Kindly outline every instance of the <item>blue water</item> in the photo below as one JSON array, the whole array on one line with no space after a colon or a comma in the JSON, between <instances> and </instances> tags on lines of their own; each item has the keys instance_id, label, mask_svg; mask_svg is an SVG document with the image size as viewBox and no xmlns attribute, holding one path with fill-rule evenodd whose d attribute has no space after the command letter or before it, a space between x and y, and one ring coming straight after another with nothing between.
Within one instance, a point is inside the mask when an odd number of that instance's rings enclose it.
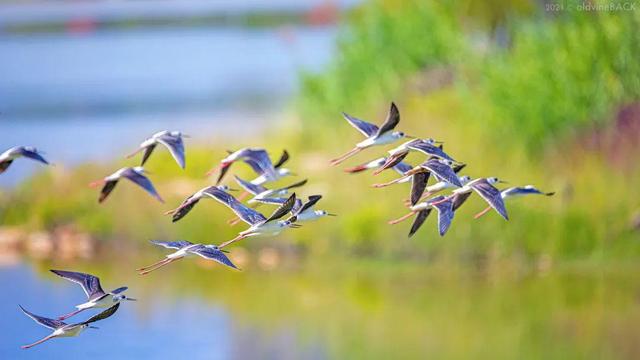
<instances>
[{"instance_id":1,"label":"blue water","mask_svg":"<svg viewBox=\"0 0 640 360\"><path fill-rule=\"evenodd\" d=\"M319 346L306 346L301 343L294 328L279 327L269 331L236 319L224 306L209 298L205 299L196 294L184 294L174 288L170 291L160 291L156 294L131 284L127 294L140 299L136 302L125 302L112 317L95 324L99 329L87 329L78 337L53 339L30 349L23 350L19 346L36 341L50 333L48 329L37 324L19 310L18 304L39 315L53 317L72 311L74 304L84 302L85 295L79 286L58 278L47 272L37 275L29 265L19 264L0 268L0 284L3 284L4 294L0 299L0 311L2 318L0 325L0 359L18 359L69 358L74 359L149 358L162 359L177 358L187 353L190 359L224 359L257 358L268 359L325 358L325 351ZM94 313L87 311L68 319L68 323L83 321ZM109 279L103 279L103 287L118 286L122 284L110 284Z\"/></svg>"},{"instance_id":2,"label":"blue water","mask_svg":"<svg viewBox=\"0 0 640 360\"><path fill-rule=\"evenodd\" d=\"M82 35L54 34L0 36L0 66L2 77L0 84L0 151L19 144L31 145L46 151L52 163L75 164L85 161L106 160L121 156L149 135L161 129L176 129L195 136L192 141L206 145L224 137L246 138L261 131L280 117L296 90L301 72L317 72L327 64L333 53L335 29L330 27L303 28L284 27L272 29L211 28L152 29L100 32ZM0 185L10 185L41 167L34 164L16 162L0 179Z\"/></svg>"}]
</instances>

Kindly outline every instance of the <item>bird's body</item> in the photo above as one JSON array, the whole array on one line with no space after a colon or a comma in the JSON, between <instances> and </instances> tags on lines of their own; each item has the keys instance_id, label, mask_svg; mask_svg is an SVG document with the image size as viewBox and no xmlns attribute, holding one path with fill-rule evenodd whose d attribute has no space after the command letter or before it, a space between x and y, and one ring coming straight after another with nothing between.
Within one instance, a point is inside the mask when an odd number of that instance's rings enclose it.
<instances>
[{"instance_id":1,"label":"bird's body","mask_svg":"<svg viewBox=\"0 0 640 360\"><path fill-rule=\"evenodd\" d=\"M367 170L375 169L379 168L385 164L388 158L386 157L383 157L367 162L351 168L345 169L345 172L352 173L356 173L361 172ZM392 166L395 171L402 176L408 171L414 167L404 162L400 162ZM406 177L396 182L399 183L405 183L411 181L411 177Z\"/></svg>"},{"instance_id":2,"label":"bird's body","mask_svg":"<svg viewBox=\"0 0 640 360\"><path fill-rule=\"evenodd\" d=\"M251 182L246 181L241 178L237 176L234 176L236 181L244 190L253 195L253 198L249 199L248 202L250 204L255 204L259 203L264 199L270 198L281 197L289 193L289 190L305 185L307 181L306 179L287 186L275 189L269 189L259 184L254 184Z\"/></svg>"},{"instance_id":3,"label":"bird's body","mask_svg":"<svg viewBox=\"0 0 640 360\"><path fill-rule=\"evenodd\" d=\"M235 197L220 189L213 188L207 193L215 199L232 210L239 218L251 227L239 233L237 237L220 245L220 249L232 243L247 237L262 236L273 236L278 234L285 229L291 227L296 227L295 219L285 220L279 220L292 210L296 200L295 192L267 218L257 211L246 206L238 201Z\"/></svg>"},{"instance_id":4,"label":"bird's body","mask_svg":"<svg viewBox=\"0 0 640 360\"><path fill-rule=\"evenodd\" d=\"M536 188L532 185L527 185L522 187L511 187L501 191L500 195L503 200L506 200L510 198L514 198L521 197L527 195L536 195L551 196L555 194L555 192L544 192ZM489 206L474 216L476 219L482 216L491 210L491 206Z\"/></svg>"},{"instance_id":5,"label":"bird's body","mask_svg":"<svg viewBox=\"0 0 640 360\"><path fill-rule=\"evenodd\" d=\"M164 259L149 266L137 269L141 275L145 275L170 263L186 257L195 256L199 256L208 260L214 261L222 265L230 267L234 269L239 270L224 253L218 246L214 245L195 244L188 241L183 240L170 242L164 241L151 241L151 243L157 245L170 249L177 250L170 254L166 255Z\"/></svg>"},{"instance_id":6,"label":"bird's body","mask_svg":"<svg viewBox=\"0 0 640 360\"><path fill-rule=\"evenodd\" d=\"M101 203L106 199L113 190L120 179L124 178L129 180L142 188L159 201L164 202L154 187L151 181L146 177L144 168L140 167L125 167L102 179L94 182L89 185L92 187L96 187L100 185L103 185L100 196L98 201Z\"/></svg>"},{"instance_id":7,"label":"bird's body","mask_svg":"<svg viewBox=\"0 0 640 360\"><path fill-rule=\"evenodd\" d=\"M311 195L306 202L303 203L301 200L297 199L295 204L291 211L292 215L292 219L295 219L295 223L307 222L314 221L326 216L337 216L324 210L315 210L314 208L315 204L323 197L320 195Z\"/></svg>"},{"instance_id":8,"label":"bird's body","mask_svg":"<svg viewBox=\"0 0 640 360\"><path fill-rule=\"evenodd\" d=\"M484 200L506 220L508 220L507 212L504 203L504 201L499 190L494 187L493 185L504 181L494 177L488 178L478 178L470 181L462 187L454 190L451 195L446 198L451 200L458 204L456 208L462 205L473 191L478 194Z\"/></svg>"},{"instance_id":9,"label":"bird's body","mask_svg":"<svg viewBox=\"0 0 640 360\"><path fill-rule=\"evenodd\" d=\"M188 214L199 201L203 199L213 199L212 192L217 190L222 191L227 191L231 189L225 185L219 185L217 186L208 186L200 190L186 198L180 205L178 208L166 212L165 215L172 215L172 222L177 222L178 221Z\"/></svg>"},{"instance_id":10,"label":"bird's body","mask_svg":"<svg viewBox=\"0 0 640 360\"><path fill-rule=\"evenodd\" d=\"M438 181L438 182L426 187L424 193L418 201L420 201L445 190L450 190L458 188L449 182L442 180ZM470 177L465 175L466 176L458 176L459 181L463 186L467 184L471 179Z\"/></svg>"},{"instance_id":11,"label":"bird's body","mask_svg":"<svg viewBox=\"0 0 640 360\"><path fill-rule=\"evenodd\" d=\"M373 187L380 188L404 181L404 179L411 177L412 181L412 187L410 193L410 201L412 205L415 205L421 198L427 186L431 174L440 181L444 181L449 183L455 187L459 187L463 186L455 171L451 166L454 164L449 160L433 157L428 160L404 173L400 178L381 184L374 184Z\"/></svg>"},{"instance_id":12,"label":"bird's body","mask_svg":"<svg viewBox=\"0 0 640 360\"><path fill-rule=\"evenodd\" d=\"M216 186L222 181L232 164L238 161L242 161L249 165L258 176L258 177L251 182L257 185L261 185L267 182L278 180L283 177L291 174L290 170L281 167L289 158L289 153L285 150L278 162L274 166L266 150L261 148L244 148L236 151L229 151L229 155L222 160L219 165L208 172L207 176L219 170L221 171L216 182Z\"/></svg>"},{"instance_id":13,"label":"bird's body","mask_svg":"<svg viewBox=\"0 0 640 360\"><path fill-rule=\"evenodd\" d=\"M101 287L99 278L95 276L88 274L76 272L57 270L49 270L53 273L69 281L79 284L83 289L87 297L88 301L75 306L77 310L71 313L59 317L58 320L63 320L85 310L95 308L107 308L112 306L115 304L125 300L131 301L135 301L135 299L127 297L124 293L127 289L127 287L121 287L106 293Z\"/></svg>"},{"instance_id":14,"label":"bird's body","mask_svg":"<svg viewBox=\"0 0 640 360\"><path fill-rule=\"evenodd\" d=\"M13 162L15 160L21 157L23 157L37 161L46 165L49 165L49 163L41 154L36 148L27 146L17 146L11 148L0 154L0 174L6 171Z\"/></svg>"},{"instance_id":15,"label":"bird's body","mask_svg":"<svg viewBox=\"0 0 640 360\"><path fill-rule=\"evenodd\" d=\"M291 169L283 168L277 168L273 173L269 172L270 173L263 173L250 181L254 185L263 185L270 182L274 182L286 177L292 175Z\"/></svg>"},{"instance_id":16,"label":"bird's body","mask_svg":"<svg viewBox=\"0 0 640 360\"><path fill-rule=\"evenodd\" d=\"M454 216L453 202L451 200L447 200L444 196L438 196L423 202L418 203L410 207L410 212L400 218L388 222L391 224L396 224L405 220L412 216L416 215L416 218L409 233L409 237L413 236L422 225L434 208L438 213L438 228L440 236L444 236L450 227Z\"/></svg>"},{"instance_id":17,"label":"bird's body","mask_svg":"<svg viewBox=\"0 0 640 360\"><path fill-rule=\"evenodd\" d=\"M184 169L186 165L185 160L185 153L183 140L182 138L187 136L178 131L166 131L161 131L154 134L149 138L142 142L137 150L126 157L131 157L135 155L139 152L144 151L143 157L141 162L141 166L144 165L157 145L160 144L166 147L180 167Z\"/></svg>"},{"instance_id":18,"label":"bird's body","mask_svg":"<svg viewBox=\"0 0 640 360\"><path fill-rule=\"evenodd\" d=\"M429 156L431 158L435 158L454 162L456 161L443 151L442 145L438 146L434 144L442 144L442 142L429 138L425 139L416 139L410 140L388 151L388 156L386 162L378 169L373 173L376 175L385 170L391 167L400 159L402 159L408 155L411 151L417 151Z\"/></svg>"},{"instance_id":19,"label":"bird's body","mask_svg":"<svg viewBox=\"0 0 640 360\"><path fill-rule=\"evenodd\" d=\"M87 328L92 328L91 324L98 321L108 318L116 312L120 305L119 303L113 304L107 309L83 322L72 324L67 324L59 320L56 320L36 315L28 311L21 306L19 306L22 312L39 324L54 331L49 335L31 344L22 346L23 350L42 343L53 338L62 337L74 337L79 335Z\"/></svg>"},{"instance_id":20,"label":"bird's body","mask_svg":"<svg viewBox=\"0 0 640 360\"><path fill-rule=\"evenodd\" d=\"M379 127L366 121L354 117L344 113L342 114L346 121L367 138L357 143L353 149L341 156L332 160L331 165L337 165L366 148L389 144L407 136L402 132L398 131L394 131L400 120L400 116L399 111L395 104L391 102L390 110L384 123Z\"/></svg>"}]
</instances>

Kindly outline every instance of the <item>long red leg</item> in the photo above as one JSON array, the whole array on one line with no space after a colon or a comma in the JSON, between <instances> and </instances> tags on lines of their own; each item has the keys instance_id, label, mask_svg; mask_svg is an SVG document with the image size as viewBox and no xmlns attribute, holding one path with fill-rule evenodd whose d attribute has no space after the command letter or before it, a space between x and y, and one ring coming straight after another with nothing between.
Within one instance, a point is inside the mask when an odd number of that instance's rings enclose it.
<instances>
[{"instance_id":1,"label":"long red leg","mask_svg":"<svg viewBox=\"0 0 640 360\"><path fill-rule=\"evenodd\" d=\"M158 265L169 260L168 258L165 258L161 260L148 266L144 267L142 267L135 270L137 271L142 271Z\"/></svg>"},{"instance_id":2,"label":"long red leg","mask_svg":"<svg viewBox=\"0 0 640 360\"><path fill-rule=\"evenodd\" d=\"M474 219L477 219L481 217L491 210L491 207L489 206L474 216Z\"/></svg>"},{"instance_id":3,"label":"long red leg","mask_svg":"<svg viewBox=\"0 0 640 360\"><path fill-rule=\"evenodd\" d=\"M404 176L399 178L398 178L388 182L384 183L373 184L372 187L376 188L380 188L392 185L406 178L408 176Z\"/></svg>"},{"instance_id":4,"label":"long red leg","mask_svg":"<svg viewBox=\"0 0 640 360\"><path fill-rule=\"evenodd\" d=\"M352 156L353 156L362 150L362 148L356 147L354 148L343 155L337 158L331 160L331 165L334 166L338 165Z\"/></svg>"},{"instance_id":5,"label":"long red leg","mask_svg":"<svg viewBox=\"0 0 640 360\"><path fill-rule=\"evenodd\" d=\"M422 201L426 199L437 192L431 192L427 191L419 198L418 202ZM410 203L411 203L409 199L405 199L404 201L405 205L410 205Z\"/></svg>"},{"instance_id":6,"label":"long red leg","mask_svg":"<svg viewBox=\"0 0 640 360\"><path fill-rule=\"evenodd\" d=\"M231 226L233 226L239 223L242 220L239 218L234 218L227 221L227 223Z\"/></svg>"},{"instance_id":7,"label":"long red leg","mask_svg":"<svg viewBox=\"0 0 640 360\"><path fill-rule=\"evenodd\" d=\"M81 312L82 311L87 309L79 309L72 312L62 316L58 317L58 320L64 320Z\"/></svg>"},{"instance_id":8,"label":"long red leg","mask_svg":"<svg viewBox=\"0 0 640 360\"><path fill-rule=\"evenodd\" d=\"M105 182L104 178L99 180L94 181L90 183L89 182L89 187L94 188L98 187L99 186L104 184Z\"/></svg>"},{"instance_id":9,"label":"long red leg","mask_svg":"<svg viewBox=\"0 0 640 360\"><path fill-rule=\"evenodd\" d=\"M182 259L182 257L178 257L180 258L167 259L169 260L156 266L150 269L143 271L142 271L138 274L142 275L145 275L151 272L159 269L175 261Z\"/></svg>"},{"instance_id":10,"label":"long red leg","mask_svg":"<svg viewBox=\"0 0 640 360\"><path fill-rule=\"evenodd\" d=\"M393 225L401 222L409 218L414 215L415 215L415 212L409 212L409 213L397 219L389 221L388 224L389 224Z\"/></svg>"},{"instance_id":11,"label":"long red leg","mask_svg":"<svg viewBox=\"0 0 640 360\"><path fill-rule=\"evenodd\" d=\"M245 235L240 235L235 238L223 243L217 247L219 248L220 249L221 249L229 245L246 237Z\"/></svg>"},{"instance_id":12,"label":"long red leg","mask_svg":"<svg viewBox=\"0 0 640 360\"><path fill-rule=\"evenodd\" d=\"M20 347L23 349L27 349L39 344L40 344L54 337L53 335L49 335L44 338L33 343L28 345L24 345Z\"/></svg>"},{"instance_id":13,"label":"long red leg","mask_svg":"<svg viewBox=\"0 0 640 360\"><path fill-rule=\"evenodd\" d=\"M126 158L130 158L134 156L140 152L141 151L146 149L144 148L139 148L138 150L134 151L134 152L127 155Z\"/></svg>"},{"instance_id":14,"label":"long red leg","mask_svg":"<svg viewBox=\"0 0 640 360\"><path fill-rule=\"evenodd\" d=\"M236 199L240 201L244 200L249 194L247 191L245 191L239 195Z\"/></svg>"}]
</instances>

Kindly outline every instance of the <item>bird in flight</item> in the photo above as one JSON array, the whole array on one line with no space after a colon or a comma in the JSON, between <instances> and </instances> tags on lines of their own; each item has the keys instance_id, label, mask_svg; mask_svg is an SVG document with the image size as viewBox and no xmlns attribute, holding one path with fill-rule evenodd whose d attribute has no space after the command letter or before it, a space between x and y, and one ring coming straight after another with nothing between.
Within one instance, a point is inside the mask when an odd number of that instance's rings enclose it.
<instances>
[{"instance_id":1,"label":"bird in flight","mask_svg":"<svg viewBox=\"0 0 640 360\"><path fill-rule=\"evenodd\" d=\"M503 200L528 195L536 195L553 196L556 192L544 192L536 188L532 185L528 185L521 187L511 187L501 191L500 195ZM492 206L489 206L474 216L475 219L478 219L491 210Z\"/></svg>"},{"instance_id":2,"label":"bird in flight","mask_svg":"<svg viewBox=\"0 0 640 360\"><path fill-rule=\"evenodd\" d=\"M145 174L147 173L143 167L124 167L103 179L95 181L89 184L90 187L96 187L103 185L98 201L101 204L109 195L113 190L121 178L127 179L141 187L159 201L163 203L163 200L155 189L152 183Z\"/></svg>"},{"instance_id":3,"label":"bird in flight","mask_svg":"<svg viewBox=\"0 0 640 360\"><path fill-rule=\"evenodd\" d=\"M140 275L145 275L173 262L188 256L197 255L208 260L214 261L222 265L230 267L234 269L239 270L225 254L226 251L220 249L215 245L211 245L195 244L188 241L158 241L152 240L150 243L177 251L165 256L165 258L151 265L137 269Z\"/></svg>"},{"instance_id":4,"label":"bird in flight","mask_svg":"<svg viewBox=\"0 0 640 360\"><path fill-rule=\"evenodd\" d=\"M6 171L15 159L22 157L28 158L44 164L49 166L49 163L36 148L27 146L18 146L9 149L4 152L0 155L0 174Z\"/></svg>"},{"instance_id":5,"label":"bird in flight","mask_svg":"<svg viewBox=\"0 0 640 360\"><path fill-rule=\"evenodd\" d=\"M391 103L388 115L383 124L379 127L366 121L353 117L346 113L342 113L346 121L364 135L366 139L356 144L354 148L346 153L332 160L330 164L334 166L339 164L363 150L369 147L390 144L404 137L412 138L401 131L394 131L400 120L399 110L395 104Z\"/></svg>"},{"instance_id":6,"label":"bird in flight","mask_svg":"<svg viewBox=\"0 0 640 360\"><path fill-rule=\"evenodd\" d=\"M85 321L72 324L66 324L65 322L44 317L34 314L19 305L22 312L39 324L54 331L45 337L31 344L22 346L20 348L27 349L56 337L74 337L79 335L86 328L98 329L97 327L90 325L93 323L107 318L113 315L118 309L121 303L116 303L116 304Z\"/></svg>"},{"instance_id":7,"label":"bird in flight","mask_svg":"<svg viewBox=\"0 0 640 360\"><path fill-rule=\"evenodd\" d=\"M144 152L140 166L144 166L146 162L158 144L165 146L168 149L172 156L181 168L184 169L186 165L185 160L185 152L183 138L190 137L178 131L168 131L161 131L154 134L149 138L142 142L137 150L126 157L130 158L142 151Z\"/></svg>"},{"instance_id":8,"label":"bird in flight","mask_svg":"<svg viewBox=\"0 0 640 360\"><path fill-rule=\"evenodd\" d=\"M102 288L98 277L89 274L77 272L57 270L49 270L53 273L67 280L80 285L86 294L88 301L84 303L75 306L77 310L65 315L58 317L58 320L64 320L81 312L88 309L99 308L104 308L111 307L114 303L118 303L122 301L135 301L136 299L127 297L124 293L128 288L126 287L120 287L109 292L105 292Z\"/></svg>"}]
</instances>

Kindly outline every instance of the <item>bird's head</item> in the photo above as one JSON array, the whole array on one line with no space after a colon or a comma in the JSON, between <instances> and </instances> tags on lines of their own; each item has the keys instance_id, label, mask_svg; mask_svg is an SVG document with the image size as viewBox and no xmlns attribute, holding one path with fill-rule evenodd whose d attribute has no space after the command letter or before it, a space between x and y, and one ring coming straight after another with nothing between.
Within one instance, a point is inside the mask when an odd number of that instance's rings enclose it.
<instances>
[{"instance_id":1,"label":"bird's head","mask_svg":"<svg viewBox=\"0 0 640 360\"><path fill-rule=\"evenodd\" d=\"M450 167L454 165L453 161L446 159L440 159L439 162Z\"/></svg>"},{"instance_id":2,"label":"bird's head","mask_svg":"<svg viewBox=\"0 0 640 360\"><path fill-rule=\"evenodd\" d=\"M295 176L296 174L289 169L285 168L279 168L278 171L279 175L284 176L291 175Z\"/></svg>"},{"instance_id":3,"label":"bird's head","mask_svg":"<svg viewBox=\"0 0 640 360\"><path fill-rule=\"evenodd\" d=\"M147 171L141 166L137 166L132 168L136 173L143 174L147 173Z\"/></svg>"},{"instance_id":4,"label":"bird's head","mask_svg":"<svg viewBox=\"0 0 640 360\"><path fill-rule=\"evenodd\" d=\"M318 209L317 214L322 217L323 216L332 216L334 217L338 215L331 213L330 213L324 210L319 210Z\"/></svg>"},{"instance_id":5,"label":"bird's head","mask_svg":"<svg viewBox=\"0 0 640 360\"><path fill-rule=\"evenodd\" d=\"M463 184L464 184L470 181L471 180L470 176L465 176L467 175L459 177L460 182Z\"/></svg>"},{"instance_id":6,"label":"bird's head","mask_svg":"<svg viewBox=\"0 0 640 360\"><path fill-rule=\"evenodd\" d=\"M486 179L491 184L503 183L507 183L507 182L496 177L491 177Z\"/></svg>"},{"instance_id":7,"label":"bird's head","mask_svg":"<svg viewBox=\"0 0 640 360\"><path fill-rule=\"evenodd\" d=\"M124 301L137 301L137 299L127 297L125 294L121 293L122 294L117 294L113 296L113 301L114 303L118 303Z\"/></svg>"}]
</instances>

